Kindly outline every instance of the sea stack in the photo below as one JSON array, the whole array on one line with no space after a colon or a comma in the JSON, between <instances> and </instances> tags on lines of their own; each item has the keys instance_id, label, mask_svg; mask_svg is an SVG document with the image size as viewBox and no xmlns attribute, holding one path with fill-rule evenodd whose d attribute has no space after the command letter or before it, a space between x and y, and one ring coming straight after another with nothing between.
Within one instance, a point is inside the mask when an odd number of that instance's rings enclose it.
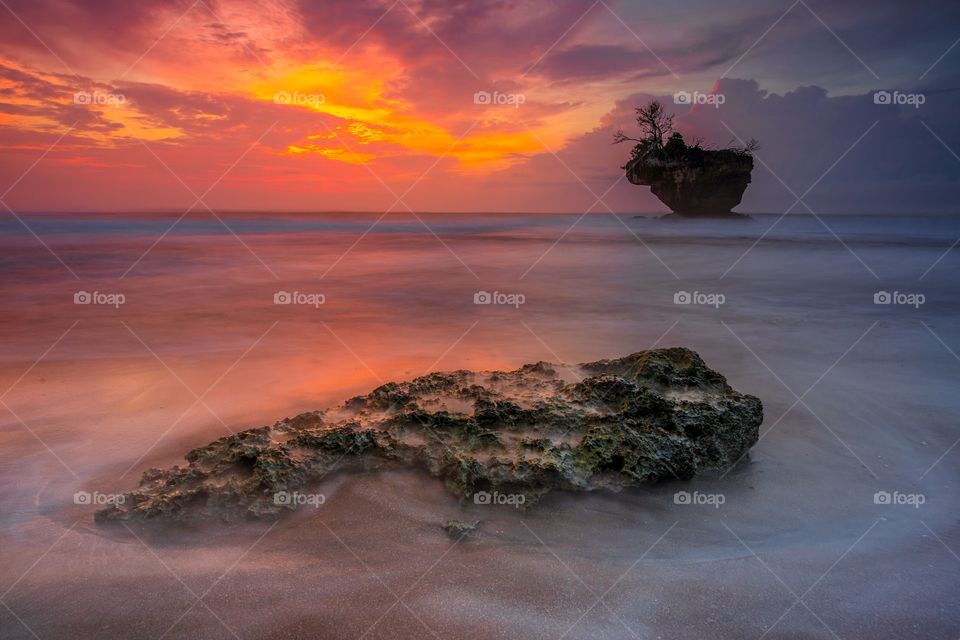
<instances>
[{"instance_id":1,"label":"sea stack","mask_svg":"<svg viewBox=\"0 0 960 640\"><path fill-rule=\"evenodd\" d=\"M686 147L678 154L654 153L632 159L625 166L626 176L631 184L651 187L651 192L676 214L689 217L728 216L736 215L732 211L740 202L747 186L751 181L753 158L751 154L731 149L711 150L694 147Z\"/></svg>"}]
</instances>

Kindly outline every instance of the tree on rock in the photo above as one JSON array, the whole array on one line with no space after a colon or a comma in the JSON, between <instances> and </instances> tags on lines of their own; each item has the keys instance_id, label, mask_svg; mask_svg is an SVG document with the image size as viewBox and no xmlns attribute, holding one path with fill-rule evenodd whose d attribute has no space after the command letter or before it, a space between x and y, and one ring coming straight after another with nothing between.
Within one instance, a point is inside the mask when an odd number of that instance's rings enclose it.
<instances>
[{"instance_id":1,"label":"tree on rock","mask_svg":"<svg viewBox=\"0 0 960 640\"><path fill-rule=\"evenodd\" d=\"M613 143L632 142L631 156L622 168L631 184L650 186L651 192L675 213L692 216L731 216L733 207L740 204L744 192L750 182L753 165L753 153L760 147L754 140L725 148L705 147L700 139L695 137L689 145L680 132L674 130L674 115L667 113L658 100L635 109L637 123L642 137L632 138L618 130L614 137Z\"/></svg>"},{"instance_id":2,"label":"tree on rock","mask_svg":"<svg viewBox=\"0 0 960 640\"><path fill-rule=\"evenodd\" d=\"M637 123L643 136L638 139L627 136L622 130L618 130L614 137L614 143L618 144L627 141L632 141L638 143L633 150L634 158L652 152L658 152L664 148L664 138L673 132L673 114L667 114L663 105L659 101L655 100L645 106L635 108Z\"/></svg>"},{"instance_id":3,"label":"tree on rock","mask_svg":"<svg viewBox=\"0 0 960 640\"><path fill-rule=\"evenodd\" d=\"M683 158L687 152L688 148L680 132L673 132L670 137L664 145L663 150L664 155L668 158Z\"/></svg>"},{"instance_id":4,"label":"tree on rock","mask_svg":"<svg viewBox=\"0 0 960 640\"><path fill-rule=\"evenodd\" d=\"M674 114L667 114L663 105L655 99L645 106L635 108L637 123L642 135L640 138L633 138L626 135L621 129L614 134L613 144L617 144L629 141L636 143L631 151L631 161L640 158L658 158L678 160L685 158L697 160L705 150L699 139L695 139L693 145L687 145L682 135L673 128ZM759 148L759 143L752 139L740 146L734 146L719 150L750 156Z\"/></svg>"}]
</instances>

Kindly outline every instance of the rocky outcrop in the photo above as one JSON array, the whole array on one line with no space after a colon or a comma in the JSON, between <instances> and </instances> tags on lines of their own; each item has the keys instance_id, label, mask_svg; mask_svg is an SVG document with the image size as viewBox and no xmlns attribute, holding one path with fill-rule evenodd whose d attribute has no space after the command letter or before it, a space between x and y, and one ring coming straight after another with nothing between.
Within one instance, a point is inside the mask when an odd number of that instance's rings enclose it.
<instances>
[{"instance_id":1,"label":"rocky outcrop","mask_svg":"<svg viewBox=\"0 0 960 640\"><path fill-rule=\"evenodd\" d=\"M473 372L464 370L426 375L408 382L389 383L328 410L311 412L225 437L186 454L187 465L146 471L134 492L96 514L97 521L274 518L306 502L320 480L334 472L416 466L443 480L451 493L478 502L499 503L504 495L527 507L549 490L585 491L620 488L675 478L687 480L703 469L730 466L756 442L763 409L759 399L733 390L722 375L708 368L697 353L681 347L639 352L626 357L565 367L540 361L509 372Z\"/></svg>"},{"instance_id":2,"label":"rocky outcrop","mask_svg":"<svg viewBox=\"0 0 960 640\"><path fill-rule=\"evenodd\" d=\"M651 192L675 213L688 216L715 216L730 215L733 208L740 203L744 192L751 179L753 159L750 154L735 150L709 150L689 147L684 153L673 157L662 154L639 157L629 161L625 167L627 179L633 184L651 186Z\"/></svg>"}]
</instances>

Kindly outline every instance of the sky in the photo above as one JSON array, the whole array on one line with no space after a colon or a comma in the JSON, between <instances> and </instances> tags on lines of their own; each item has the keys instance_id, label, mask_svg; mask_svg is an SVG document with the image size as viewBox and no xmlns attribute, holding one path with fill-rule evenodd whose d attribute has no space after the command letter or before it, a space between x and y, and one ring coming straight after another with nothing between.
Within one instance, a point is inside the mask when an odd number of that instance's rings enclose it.
<instances>
[{"instance_id":1,"label":"sky","mask_svg":"<svg viewBox=\"0 0 960 640\"><path fill-rule=\"evenodd\" d=\"M659 98L676 114L676 126L685 136L721 146L752 138L760 141L753 178L739 210L748 212L915 213L956 211L960 188L960 4L937 1L683 0L677 2L470 0L154 0L1 0L0 12L0 200L13 211L177 211L193 209L280 211L402 211L666 212L647 188L627 184L620 169L630 149L610 144L617 128L632 134L634 107Z\"/></svg>"}]
</instances>

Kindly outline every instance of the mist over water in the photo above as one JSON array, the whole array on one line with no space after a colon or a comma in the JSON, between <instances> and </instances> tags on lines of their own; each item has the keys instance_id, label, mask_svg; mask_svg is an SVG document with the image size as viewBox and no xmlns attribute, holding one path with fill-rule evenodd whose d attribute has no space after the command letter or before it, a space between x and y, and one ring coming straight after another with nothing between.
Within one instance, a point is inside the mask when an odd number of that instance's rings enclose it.
<instances>
[{"instance_id":1,"label":"mist over water","mask_svg":"<svg viewBox=\"0 0 960 640\"><path fill-rule=\"evenodd\" d=\"M88 637L331 638L428 637L427 626L442 638L559 638L712 637L766 637L953 638L960 616L956 611L958 525L957 377L960 373L959 254L946 251L960 235L957 216L757 216L741 222L565 215L391 214L221 214L225 223L196 211L177 223L177 214L32 215L27 222L66 266L12 218L0 223L0 449L0 584L10 610L0 608L0 637ZM614 495L552 495L531 510L459 503L436 481L416 471L333 475L317 487L327 501L275 523L138 533L95 527L92 504L75 504L76 492L104 495L130 490L146 468L178 464L186 451L232 432L334 404L384 383L447 369L512 369L536 360L576 363L621 356L655 346L687 346L697 351L738 390L761 397L766 408L761 441L731 472ZM447 519L481 520L480 533L454 545L439 526ZM123 295L120 306L73 303L76 293ZM678 491L723 497L722 505L677 503ZM920 505L885 503L882 494L924 496ZM278 292L295 301L323 299L323 304L274 304ZM877 293L888 293L892 304L875 304Z\"/></svg>"}]
</instances>

